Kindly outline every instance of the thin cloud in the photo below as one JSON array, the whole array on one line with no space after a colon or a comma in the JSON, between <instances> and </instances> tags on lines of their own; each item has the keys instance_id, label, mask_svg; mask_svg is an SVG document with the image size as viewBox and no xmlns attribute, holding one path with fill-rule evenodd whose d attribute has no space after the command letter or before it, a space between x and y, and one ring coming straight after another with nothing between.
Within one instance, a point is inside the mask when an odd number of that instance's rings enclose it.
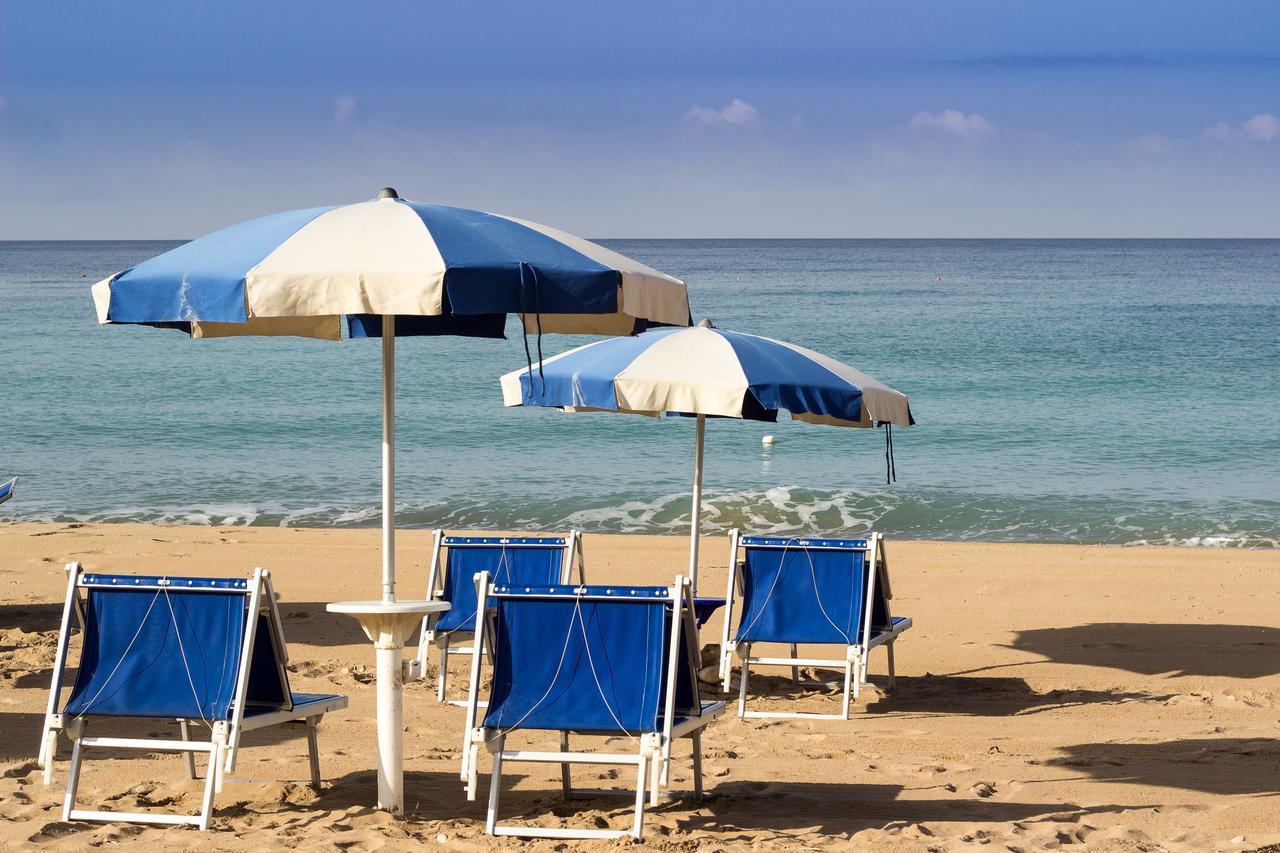
<instances>
[{"instance_id":1,"label":"thin cloud","mask_svg":"<svg viewBox=\"0 0 1280 853\"><path fill-rule=\"evenodd\" d=\"M347 120L356 110L358 106L358 101L354 96L346 95L341 95L335 98L333 106L333 118L334 124L340 126L344 124Z\"/></svg>"},{"instance_id":2,"label":"thin cloud","mask_svg":"<svg viewBox=\"0 0 1280 853\"><path fill-rule=\"evenodd\" d=\"M690 107L685 116L688 121L710 127L741 128L759 126L763 121L762 114L755 106L735 97L729 104L719 109L697 106Z\"/></svg>"},{"instance_id":3,"label":"thin cloud","mask_svg":"<svg viewBox=\"0 0 1280 853\"><path fill-rule=\"evenodd\" d=\"M1222 121L1202 129L1201 138L1207 141L1223 143L1268 142L1280 140L1280 119L1271 114L1258 114L1235 125Z\"/></svg>"},{"instance_id":4,"label":"thin cloud","mask_svg":"<svg viewBox=\"0 0 1280 853\"><path fill-rule=\"evenodd\" d=\"M958 110L948 109L937 113L922 111L916 114L910 119L908 126L914 131L941 133L957 137L969 141L977 141L997 134L997 127L981 114L966 114Z\"/></svg>"}]
</instances>

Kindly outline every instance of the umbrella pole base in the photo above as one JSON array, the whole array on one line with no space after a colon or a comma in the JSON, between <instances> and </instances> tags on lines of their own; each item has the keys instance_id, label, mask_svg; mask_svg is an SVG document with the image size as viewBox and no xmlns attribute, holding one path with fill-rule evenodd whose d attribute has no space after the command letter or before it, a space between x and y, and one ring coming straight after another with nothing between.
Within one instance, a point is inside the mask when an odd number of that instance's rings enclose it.
<instances>
[{"instance_id":1,"label":"umbrella pole base","mask_svg":"<svg viewBox=\"0 0 1280 853\"><path fill-rule=\"evenodd\" d=\"M327 611L352 615L375 646L378 750L377 774L378 790L377 807L399 817L404 811L403 742L403 647L426 614L449 609L446 603L434 601L340 602L327 605Z\"/></svg>"},{"instance_id":2,"label":"umbrella pole base","mask_svg":"<svg viewBox=\"0 0 1280 853\"><path fill-rule=\"evenodd\" d=\"M398 816L404 813L403 761L403 683L402 674L403 642L396 645L376 645L376 681L378 752L378 808Z\"/></svg>"}]
</instances>

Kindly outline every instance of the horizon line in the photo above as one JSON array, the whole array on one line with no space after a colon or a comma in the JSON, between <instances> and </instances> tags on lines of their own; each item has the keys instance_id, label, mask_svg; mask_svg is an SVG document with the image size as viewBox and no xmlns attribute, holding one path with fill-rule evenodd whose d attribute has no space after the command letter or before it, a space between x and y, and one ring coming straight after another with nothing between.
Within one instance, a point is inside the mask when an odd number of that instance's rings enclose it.
<instances>
[{"instance_id":1,"label":"horizon line","mask_svg":"<svg viewBox=\"0 0 1280 853\"><path fill-rule=\"evenodd\" d=\"M1263 236L1229 235L1131 235L1109 236L1087 235L979 236L739 236L613 236L584 238L595 242L624 240L673 241L796 241L800 240L819 241L962 241L985 240L1017 241L1076 240L1256 240L1262 241L1280 240L1280 234ZM197 237L126 237L92 238L68 237L14 238L0 238L0 245L16 243L103 243L126 242L163 242L186 243L217 232L212 231Z\"/></svg>"}]
</instances>

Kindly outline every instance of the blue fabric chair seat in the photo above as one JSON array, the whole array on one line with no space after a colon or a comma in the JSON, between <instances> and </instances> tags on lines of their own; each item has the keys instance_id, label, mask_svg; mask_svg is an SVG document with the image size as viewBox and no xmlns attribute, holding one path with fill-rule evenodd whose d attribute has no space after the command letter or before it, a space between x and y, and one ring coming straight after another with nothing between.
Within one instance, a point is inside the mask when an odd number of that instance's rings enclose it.
<instances>
[{"instance_id":1,"label":"blue fabric chair seat","mask_svg":"<svg viewBox=\"0 0 1280 853\"><path fill-rule=\"evenodd\" d=\"M332 701L345 698L338 694L291 693L292 709L295 714L305 715L308 706L317 706L326 705ZM267 714L275 713L275 709L259 707L246 707L245 718Z\"/></svg>"},{"instance_id":2,"label":"blue fabric chair seat","mask_svg":"<svg viewBox=\"0 0 1280 853\"><path fill-rule=\"evenodd\" d=\"M697 624L700 628L713 616L716 611L725 606L727 599L715 597L695 596L694 603L695 617Z\"/></svg>"}]
</instances>

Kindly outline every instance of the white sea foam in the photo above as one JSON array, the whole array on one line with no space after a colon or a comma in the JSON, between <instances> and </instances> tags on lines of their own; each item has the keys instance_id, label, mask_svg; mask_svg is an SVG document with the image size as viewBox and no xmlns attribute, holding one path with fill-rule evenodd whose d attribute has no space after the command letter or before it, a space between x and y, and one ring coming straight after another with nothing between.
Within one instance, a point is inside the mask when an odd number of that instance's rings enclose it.
<instances>
[{"instance_id":1,"label":"white sea foam","mask_svg":"<svg viewBox=\"0 0 1280 853\"><path fill-rule=\"evenodd\" d=\"M893 536L925 539L1072 542L1224 548L1280 548L1280 526L1267 506L1241 506L1221 520L1204 524L1205 508L1184 504L1106 511L1119 502L1048 496L1021 499L935 490L926 494L897 489L816 491L786 484L762 490L712 490L704 494L702 530L710 534L738 528L766 534L805 532L858 535L874 528ZM562 530L572 526L591 532L688 534L690 521L690 495L678 491L642 499L632 495L602 496L584 507L582 498L560 497L537 498L499 493L476 494L468 498L398 504L397 525L407 528ZM59 522L124 522L232 526L371 527L380 523L380 508L375 502L361 503L303 505L226 503L159 508L121 507L99 512L59 513L32 508L15 518L12 505L5 507L13 520Z\"/></svg>"}]
</instances>

